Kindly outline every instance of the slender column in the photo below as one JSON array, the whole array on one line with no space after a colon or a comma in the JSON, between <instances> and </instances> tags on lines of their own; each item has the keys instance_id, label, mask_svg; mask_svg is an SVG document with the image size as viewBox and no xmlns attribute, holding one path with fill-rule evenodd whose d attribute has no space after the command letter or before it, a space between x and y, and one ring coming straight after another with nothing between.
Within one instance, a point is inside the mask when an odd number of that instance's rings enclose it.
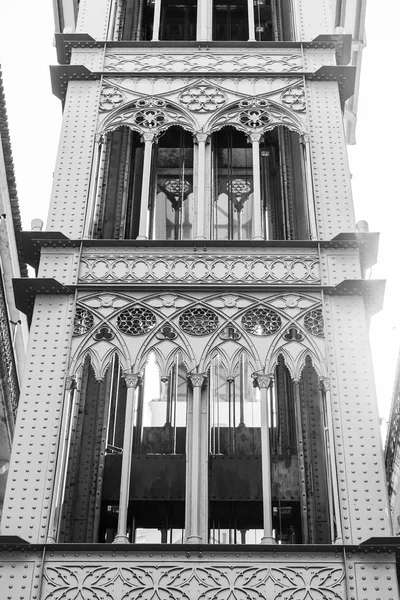
<instances>
[{"instance_id":1,"label":"slender column","mask_svg":"<svg viewBox=\"0 0 400 600\"><path fill-rule=\"evenodd\" d=\"M311 168L310 148L310 144L308 136L303 136L300 140L300 142L303 158L305 181L305 189L308 213L310 240L317 240L317 230L315 209Z\"/></svg>"},{"instance_id":2,"label":"slender column","mask_svg":"<svg viewBox=\"0 0 400 600\"><path fill-rule=\"evenodd\" d=\"M142 179L141 200L140 213L139 232L138 239L148 239L149 235L149 202L150 186L151 166L153 145L155 138L155 133L145 133L142 137L145 144L144 152L143 175Z\"/></svg>"},{"instance_id":3,"label":"slender column","mask_svg":"<svg viewBox=\"0 0 400 600\"><path fill-rule=\"evenodd\" d=\"M118 7L118 0L112 0L111 2L109 16L109 20L107 34L107 40L114 40L115 38L115 30L116 18Z\"/></svg>"},{"instance_id":4,"label":"slender column","mask_svg":"<svg viewBox=\"0 0 400 600\"><path fill-rule=\"evenodd\" d=\"M161 1L163 0L155 0L154 5L153 29L152 37L152 41L159 41L160 29L161 7Z\"/></svg>"},{"instance_id":5,"label":"slender column","mask_svg":"<svg viewBox=\"0 0 400 600\"><path fill-rule=\"evenodd\" d=\"M255 29L254 8L254 0L248 0L248 21L249 37L249 41L256 41L255 34Z\"/></svg>"},{"instance_id":6,"label":"slender column","mask_svg":"<svg viewBox=\"0 0 400 600\"><path fill-rule=\"evenodd\" d=\"M66 468L68 453L68 446L71 418L72 420L74 390L76 389L76 380L72 377L67 377L65 381L65 396L59 446L56 465L56 476L54 486L54 492L52 500L51 511L49 521L49 530L47 539L47 543L57 543L58 526L60 514L61 500L63 492L63 484L65 480Z\"/></svg>"},{"instance_id":7,"label":"slender column","mask_svg":"<svg viewBox=\"0 0 400 600\"><path fill-rule=\"evenodd\" d=\"M260 156L260 146L261 134L255 133L251 133L249 136L249 140L252 144L253 174L253 221L254 225L253 234L253 239L263 239L262 228L261 192L261 179Z\"/></svg>"},{"instance_id":8,"label":"slender column","mask_svg":"<svg viewBox=\"0 0 400 600\"><path fill-rule=\"evenodd\" d=\"M104 135L101 135L96 137L94 150L90 184L86 217L84 229L84 239L87 239L93 236L93 232L95 215L96 204L99 197L99 192L100 174L101 166L104 161L105 143Z\"/></svg>"},{"instance_id":9,"label":"slender column","mask_svg":"<svg viewBox=\"0 0 400 600\"><path fill-rule=\"evenodd\" d=\"M336 458L334 444L334 437L330 391L330 383L329 379L325 377L320 377L320 391L325 404L326 423L327 450L330 475L330 481L328 481L328 486L331 486L333 499L333 510L336 527L336 538L333 540L335 544L343 544L340 511L338 480Z\"/></svg>"},{"instance_id":10,"label":"slender column","mask_svg":"<svg viewBox=\"0 0 400 600\"><path fill-rule=\"evenodd\" d=\"M193 398L191 432L187 452L187 463L186 499L187 507L186 539L188 543L206 543L205 534L206 528L207 502L207 481L206 477L207 469L207 464L203 457L203 445L208 451L205 440L202 440L202 387L207 378L205 373L188 375L188 378L191 382L193 390Z\"/></svg>"},{"instance_id":11,"label":"slender column","mask_svg":"<svg viewBox=\"0 0 400 600\"><path fill-rule=\"evenodd\" d=\"M269 429L268 400L268 390L273 381L272 375L260 375L256 374L254 378L260 390L261 418L261 446L262 468L263 513L264 529L264 533L261 544L275 544L276 542L272 534L272 489L271 466L270 438Z\"/></svg>"},{"instance_id":12,"label":"slender column","mask_svg":"<svg viewBox=\"0 0 400 600\"><path fill-rule=\"evenodd\" d=\"M127 523L129 499L130 476L133 439L135 420L135 395L136 389L142 380L138 374L123 373L122 377L126 380L127 391L124 432L120 488L119 509L117 533L113 543L129 543L127 532Z\"/></svg>"},{"instance_id":13,"label":"slender column","mask_svg":"<svg viewBox=\"0 0 400 600\"><path fill-rule=\"evenodd\" d=\"M198 145L198 153L197 186L196 209L196 228L195 239L206 239L205 230L205 213L206 205L205 201L206 193L206 177L205 173L206 165L206 144L208 140L208 135L204 133L197 133L195 137Z\"/></svg>"},{"instance_id":14,"label":"slender column","mask_svg":"<svg viewBox=\"0 0 400 600\"><path fill-rule=\"evenodd\" d=\"M308 525L307 499L306 476L305 466L304 447L302 427L301 405L300 394L300 384L299 380L294 380L293 384L294 390L294 403L295 413L296 429L298 448L298 458L300 478L301 504L301 515L302 529L303 543L310 543Z\"/></svg>"},{"instance_id":15,"label":"slender column","mask_svg":"<svg viewBox=\"0 0 400 600\"><path fill-rule=\"evenodd\" d=\"M208 25L209 5L212 0L197 0L197 41L206 41L209 39L207 33L208 29Z\"/></svg>"}]
</instances>

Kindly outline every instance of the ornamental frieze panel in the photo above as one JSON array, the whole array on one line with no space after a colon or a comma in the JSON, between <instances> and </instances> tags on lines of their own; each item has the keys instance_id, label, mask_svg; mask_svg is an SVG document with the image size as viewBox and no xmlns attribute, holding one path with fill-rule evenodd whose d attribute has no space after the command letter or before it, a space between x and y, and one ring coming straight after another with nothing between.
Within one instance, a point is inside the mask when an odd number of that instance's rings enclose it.
<instances>
[{"instance_id":1,"label":"ornamental frieze panel","mask_svg":"<svg viewBox=\"0 0 400 600\"><path fill-rule=\"evenodd\" d=\"M140 285L176 283L183 284L234 284L241 287L251 284L261 283L299 285L297 284L316 285L320 284L319 261L314 255L287 255L263 256L262 254L238 257L219 254L209 255L159 254L155 253L150 256L145 254L129 254L105 253L103 254L87 254L83 256L80 267L79 282L84 283L134 283Z\"/></svg>"},{"instance_id":2,"label":"ornamental frieze panel","mask_svg":"<svg viewBox=\"0 0 400 600\"><path fill-rule=\"evenodd\" d=\"M254 567L239 565L232 566L162 565L145 564L135 565L124 563L118 565L102 563L86 565L71 564L46 566L42 596L43 600L60 600L64 598L82 598L118 600L164 600L172 597L176 600L220 600L231 598L254 600L298 600L307 598L309 600L341 600L345 598L344 577L344 568L340 565L330 565L314 563L310 566L296 565L287 566L273 565Z\"/></svg>"},{"instance_id":3,"label":"ornamental frieze panel","mask_svg":"<svg viewBox=\"0 0 400 600\"><path fill-rule=\"evenodd\" d=\"M108 52L105 57L104 68L106 72L120 71L132 73L175 73L188 72L192 73L207 72L227 73L236 72L242 73L251 72L263 74L284 72L295 73L304 69L301 54L297 53L267 51L269 52L224 52L212 53L208 51L196 51L190 52L189 50L184 53L178 51L164 53L156 52L136 52L130 55L126 50L122 53L114 52Z\"/></svg>"},{"instance_id":4,"label":"ornamental frieze panel","mask_svg":"<svg viewBox=\"0 0 400 600\"><path fill-rule=\"evenodd\" d=\"M135 364L135 370L140 369L149 351L156 348L161 363L167 363L170 356L180 349L188 354L188 369L198 365L206 368L209 352L222 345L224 356L233 361L240 348L246 348L251 352L253 364L273 363L277 354L283 353L288 367L294 376L301 371L306 355L311 357L316 368L324 363L323 317L318 294L248 294L214 293L210 295L203 292L158 295L138 290L134 293L88 294L80 297L75 314L71 372L72 376L89 353L97 378L102 379L113 354L117 351L123 365Z\"/></svg>"},{"instance_id":5,"label":"ornamental frieze panel","mask_svg":"<svg viewBox=\"0 0 400 600\"><path fill-rule=\"evenodd\" d=\"M298 79L280 79L273 88L267 79L264 85L259 85L257 90L237 85L228 85L228 82L219 83L212 79L201 79L189 82L182 80L169 89L165 81L161 89L148 79L141 79L140 91L132 89L132 80L117 78L104 78L99 105L99 131L109 131L123 125L129 126L143 132L151 130L157 133L174 124L182 126L192 131L207 131L215 130L229 124L240 128L249 133L255 130L262 132L283 125L302 134L306 130L305 111L305 92L303 82ZM256 95L249 96L249 91Z\"/></svg>"}]
</instances>

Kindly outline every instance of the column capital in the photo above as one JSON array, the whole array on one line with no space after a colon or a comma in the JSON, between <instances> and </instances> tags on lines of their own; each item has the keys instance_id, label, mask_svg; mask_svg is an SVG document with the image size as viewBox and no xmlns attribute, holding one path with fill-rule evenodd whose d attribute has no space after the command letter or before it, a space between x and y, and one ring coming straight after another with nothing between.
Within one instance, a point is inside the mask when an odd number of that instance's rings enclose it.
<instances>
[{"instance_id":1,"label":"column capital","mask_svg":"<svg viewBox=\"0 0 400 600\"><path fill-rule=\"evenodd\" d=\"M194 136L197 143L201 142L206 143L207 143L209 139L209 135L208 133L200 132L196 132Z\"/></svg>"},{"instance_id":2,"label":"column capital","mask_svg":"<svg viewBox=\"0 0 400 600\"><path fill-rule=\"evenodd\" d=\"M67 376L65 379L65 388L67 391L71 391L75 388L76 384L76 380L75 377L71 376Z\"/></svg>"},{"instance_id":3,"label":"column capital","mask_svg":"<svg viewBox=\"0 0 400 600\"><path fill-rule=\"evenodd\" d=\"M255 133L249 133L247 137L248 141L252 143L260 143L263 134L261 133L257 133L253 132Z\"/></svg>"},{"instance_id":4,"label":"column capital","mask_svg":"<svg viewBox=\"0 0 400 600\"><path fill-rule=\"evenodd\" d=\"M141 136L141 140L144 142L150 142L154 143L157 139L158 135L154 132L143 132Z\"/></svg>"},{"instance_id":5,"label":"column capital","mask_svg":"<svg viewBox=\"0 0 400 600\"><path fill-rule=\"evenodd\" d=\"M192 373L187 376L193 387L202 387L204 383L207 379L207 374L205 373Z\"/></svg>"},{"instance_id":6,"label":"column capital","mask_svg":"<svg viewBox=\"0 0 400 600\"><path fill-rule=\"evenodd\" d=\"M319 389L322 391L330 391L331 387L331 383L329 378L324 376L320 376L318 380L319 382Z\"/></svg>"},{"instance_id":7,"label":"column capital","mask_svg":"<svg viewBox=\"0 0 400 600\"><path fill-rule=\"evenodd\" d=\"M260 374L254 373L253 372L252 377L256 384L260 389L266 389L270 387L270 386L273 382L273 375L271 374Z\"/></svg>"},{"instance_id":8,"label":"column capital","mask_svg":"<svg viewBox=\"0 0 400 600\"><path fill-rule=\"evenodd\" d=\"M138 387L141 383L141 375L138 373L135 374L127 372L122 372L122 377L125 381L127 387L130 388L134 388Z\"/></svg>"},{"instance_id":9,"label":"column capital","mask_svg":"<svg viewBox=\"0 0 400 600\"><path fill-rule=\"evenodd\" d=\"M95 142L100 145L104 143L106 140L107 133L97 133L95 136Z\"/></svg>"}]
</instances>

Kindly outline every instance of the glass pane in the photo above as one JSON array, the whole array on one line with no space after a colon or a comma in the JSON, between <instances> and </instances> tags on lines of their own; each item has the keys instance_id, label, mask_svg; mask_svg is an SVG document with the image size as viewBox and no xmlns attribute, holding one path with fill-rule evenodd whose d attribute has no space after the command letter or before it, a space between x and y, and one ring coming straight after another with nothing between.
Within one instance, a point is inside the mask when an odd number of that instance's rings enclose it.
<instances>
[{"instance_id":1,"label":"glass pane","mask_svg":"<svg viewBox=\"0 0 400 600\"><path fill-rule=\"evenodd\" d=\"M193 139L189 133L178 127L172 127L161 137L155 157L155 181L154 198L151 216L151 224L152 238L167 240L191 239L192 235L193 213Z\"/></svg>"},{"instance_id":2,"label":"glass pane","mask_svg":"<svg viewBox=\"0 0 400 600\"><path fill-rule=\"evenodd\" d=\"M252 239L253 183L252 150L248 143L244 134L231 128L226 128L213 135L214 194L213 201L213 219L214 239L224 239L241 240Z\"/></svg>"},{"instance_id":3,"label":"glass pane","mask_svg":"<svg viewBox=\"0 0 400 600\"><path fill-rule=\"evenodd\" d=\"M162 5L160 31L160 40L184 40L188 41L196 39L197 1L189 0L184 3L171 2L167 0L162 0Z\"/></svg>"},{"instance_id":4,"label":"glass pane","mask_svg":"<svg viewBox=\"0 0 400 600\"><path fill-rule=\"evenodd\" d=\"M248 40L248 21L247 0L238 0L233 3L223 3L214 0L213 5L213 39L219 41L243 41Z\"/></svg>"},{"instance_id":5,"label":"glass pane","mask_svg":"<svg viewBox=\"0 0 400 600\"><path fill-rule=\"evenodd\" d=\"M213 357L210 367L210 384L209 388L210 416L210 454L247 455L260 455L260 393L258 389L253 387L247 357L242 355L234 377L227 377L218 354Z\"/></svg>"},{"instance_id":6,"label":"glass pane","mask_svg":"<svg viewBox=\"0 0 400 600\"><path fill-rule=\"evenodd\" d=\"M273 20L271 6L271 2L268 0L255 0L254 3L255 35L256 41L274 41Z\"/></svg>"},{"instance_id":7,"label":"glass pane","mask_svg":"<svg viewBox=\"0 0 400 600\"><path fill-rule=\"evenodd\" d=\"M142 454L184 454L186 439L186 400L187 378L186 369L178 355L167 376L162 377L154 354L150 354L144 373L144 381L142 402L138 409L138 424L141 423L139 430L140 441L138 451Z\"/></svg>"}]
</instances>

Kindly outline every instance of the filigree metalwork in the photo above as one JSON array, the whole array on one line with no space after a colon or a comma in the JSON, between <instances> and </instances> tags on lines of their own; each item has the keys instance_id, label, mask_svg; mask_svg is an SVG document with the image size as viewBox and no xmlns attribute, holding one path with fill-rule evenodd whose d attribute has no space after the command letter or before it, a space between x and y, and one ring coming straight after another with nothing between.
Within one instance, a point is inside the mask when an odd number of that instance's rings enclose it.
<instances>
[{"instance_id":1,"label":"filigree metalwork","mask_svg":"<svg viewBox=\"0 0 400 600\"><path fill-rule=\"evenodd\" d=\"M134 122L138 125L145 128L150 129L154 129L164 124L165 120L165 114L159 110L154 109L148 110L138 111L134 117Z\"/></svg>"},{"instance_id":2,"label":"filigree metalwork","mask_svg":"<svg viewBox=\"0 0 400 600\"><path fill-rule=\"evenodd\" d=\"M240 113L239 118L240 123L244 125L253 129L257 129L265 126L269 124L271 120L267 112L262 110L251 110L244 112Z\"/></svg>"},{"instance_id":3,"label":"filigree metalwork","mask_svg":"<svg viewBox=\"0 0 400 600\"><path fill-rule=\"evenodd\" d=\"M244 109L249 109L253 108L260 109L265 109L269 107L270 105L269 101L265 99L261 98L248 98L241 100L239 103L239 108Z\"/></svg>"},{"instance_id":4,"label":"filigree metalwork","mask_svg":"<svg viewBox=\"0 0 400 600\"><path fill-rule=\"evenodd\" d=\"M172 194L181 194L182 192L187 194L190 191L191 187L190 183L188 181L177 178L173 178L175 179L170 179L165 182L164 186L166 190Z\"/></svg>"},{"instance_id":5,"label":"filigree metalwork","mask_svg":"<svg viewBox=\"0 0 400 600\"><path fill-rule=\"evenodd\" d=\"M130 54L126 52L122 54L115 52L107 53L105 61L105 71L119 71L144 73L159 72L175 74L177 71L182 72L198 73L206 71L210 73L232 72L249 73L257 72L261 73L270 72L290 72L294 73L302 70L302 58L300 54L276 54L245 52L237 53L231 52L227 53L199 51L182 53L141 52L135 48L135 53Z\"/></svg>"},{"instance_id":6,"label":"filigree metalwork","mask_svg":"<svg viewBox=\"0 0 400 600\"><path fill-rule=\"evenodd\" d=\"M126 309L119 314L117 320L117 326L120 331L127 335L136 336L145 334L152 330L156 325L156 318L153 312L143 307L131 307L133 308Z\"/></svg>"},{"instance_id":7,"label":"filigree metalwork","mask_svg":"<svg viewBox=\"0 0 400 600\"><path fill-rule=\"evenodd\" d=\"M282 102L289 106L293 110L298 112L302 112L306 110L305 92L303 87L297 86L299 87L294 87L287 90L282 94L281 98Z\"/></svg>"},{"instance_id":8,"label":"filigree metalwork","mask_svg":"<svg viewBox=\"0 0 400 600\"><path fill-rule=\"evenodd\" d=\"M247 180L236 178L226 182L227 191L234 194L243 194L248 193L252 191L252 183Z\"/></svg>"},{"instance_id":9,"label":"filigree metalwork","mask_svg":"<svg viewBox=\"0 0 400 600\"><path fill-rule=\"evenodd\" d=\"M293 564L289 566L281 566L269 564L251 566L246 564L200 566L196 565L152 565L148 564L134 565L124 560L119 564L68 564L47 566L44 577L43 600L79 599L92 600L164 600L172 597L176 600L215 600L227 598L237 599L262 600L266 598L273 600L342 600L345 596L344 583L344 571L341 565L315 563L310 565ZM204 374L192 376L192 385L203 385Z\"/></svg>"},{"instance_id":10,"label":"filigree metalwork","mask_svg":"<svg viewBox=\"0 0 400 600\"><path fill-rule=\"evenodd\" d=\"M180 94L179 101L192 111L205 112L211 112L222 106L226 103L226 96L222 91L215 87L204 85L199 85L188 88Z\"/></svg>"},{"instance_id":11,"label":"filigree metalwork","mask_svg":"<svg viewBox=\"0 0 400 600\"><path fill-rule=\"evenodd\" d=\"M304 324L307 330L314 336L323 337L324 333L324 323L322 309L314 309L307 313L304 318Z\"/></svg>"},{"instance_id":12,"label":"filigree metalwork","mask_svg":"<svg viewBox=\"0 0 400 600\"><path fill-rule=\"evenodd\" d=\"M101 92L100 98L99 107L101 111L109 111L117 107L123 103L124 97L121 91L114 87L109 86L103 88Z\"/></svg>"},{"instance_id":13,"label":"filigree metalwork","mask_svg":"<svg viewBox=\"0 0 400 600\"><path fill-rule=\"evenodd\" d=\"M84 255L81 265L80 282L134 282L136 286L173 281L177 282L210 284L221 282L241 287L251 282L272 283L284 283L290 285L295 285L300 282L309 285L320 283L319 260L311 254L304 255L253 255L244 257L228 256L220 254L194 255L173 254L175 256L151 253L146 254L139 252L132 255L131 251L125 254L121 253L116 254Z\"/></svg>"},{"instance_id":14,"label":"filigree metalwork","mask_svg":"<svg viewBox=\"0 0 400 600\"><path fill-rule=\"evenodd\" d=\"M254 335L265 336L274 334L281 328L282 324L281 318L277 312L271 309L262 307L257 307L247 311L242 318L242 326L247 332Z\"/></svg>"},{"instance_id":15,"label":"filigree metalwork","mask_svg":"<svg viewBox=\"0 0 400 600\"><path fill-rule=\"evenodd\" d=\"M91 330L94 324L94 318L92 313L87 309L81 307L77 307L75 314L74 320L74 324L73 335L76 336L84 335L86 333Z\"/></svg>"},{"instance_id":16,"label":"filigree metalwork","mask_svg":"<svg viewBox=\"0 0 400 600\"><path fill-rule=\"evenodd\" d=\"M199 336L210 334L218 327L219 320L217 314L207 308L199 307L186 310L182 313L179 319L179 325L183 331L192 335Z\"/></svg>"},{"instance_id":17,"label":"filigree metalwork","mask_svg":"<svg viewBox=\"0 0 400 600\"><path fill-rule=\"evenodd\" d=\"M167 105L164 99L157 97L144 97L146 98L141 98L135 101L134 104L137 108L163 108Z\"/></svg>"}]
</instances>

